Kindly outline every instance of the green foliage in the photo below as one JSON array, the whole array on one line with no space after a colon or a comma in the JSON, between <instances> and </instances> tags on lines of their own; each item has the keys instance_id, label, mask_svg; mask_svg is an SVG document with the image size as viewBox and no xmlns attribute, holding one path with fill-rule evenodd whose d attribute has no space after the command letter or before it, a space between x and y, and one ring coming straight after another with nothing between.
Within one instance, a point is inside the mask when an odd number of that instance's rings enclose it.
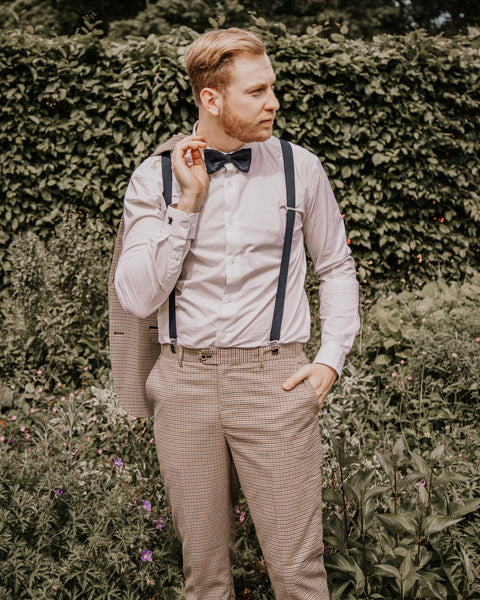
<instances>
[{"instance_id":1,"label":"green foliage","mask_svg":"<svg viewBox=\"0 0 480 600\"><path fill-rule=\"evenodd\" d=\"M457 393L432 387L427 370L407 394L402 386L412 373L419 373L413 353L432 365L442 357L446 370L455 357L448 357L463 344L473 366L480 360L478 276L459 284L432 283L414 293L393 295L373 303L344 374L323 407L320 420L325 447L324 476L324 532L331 599L413 599L473 600L479 597L480 551L478 524L480 516L480 403L475 391L461 394L463 383L457 386ZM182 598L181 553L173 532L154 447L152 419L132 419L117 407L111 388L87 387L84 392L67 394L63 385L46 392L52 379L48 364L44 370L26 370L20 386L4 380L0 393L0 592L1 598L76 598ZM236 509L235 590L241 600L274 600L249 510L242 497ZM400 316L416 315L418 334L413 348L400 337L389 365L372 359L381 355L391 331L382 332L398 315L392 311L401 306ZM425 333L440 331L442 322L448 338L422 346ZM452 369L451 380L478 382L478 376ZM433 297L443 318L431 311L422 311ZM152 563L141 560L141 550L152 551ZM160 516L167 525L161 532L155 528ZM378 319L380 307L388 316Z\"/></svg>"},{"instance_id":2,"label":"green foliage","mask_svg":"<svg viewBox=\"0 0 480 600\"><path fill-rule=\"evenodd\" d=\"M384 36L369 42L344 40L341 34L332 35L332 41L320 36L314 28L301 38L277 29L274 33L259 19L258 30L264 36L278 76L277 92L282 108L278 116L276 134L303 145L319 155L332 182L345 219L361 280L377 287L379 281L394 280L397 286L429 280L438 269L447 277L458 276L479 263L478 137L479 133L479 36L453 38L429 37L420 31L403 38ZM46 40L30 33L15 32L0 35L1 112L0 143L2 154L1 192L6 201L0 206L0 259L15 233L32 229L42 237L48 236L67 202L91 216L98 215L113 232L121 212L121 201L130 173L149 152L174 131L190 131L196 112L181 59L184 48L197 35L184 27L162 38L153 37L119 44L99 39L92 34Z\"/></svg>"},{"instance_id":3,"label":"green foliage","mask_svg":"<svg viewBox=\"0 0 480 600\"><path fill-rule=\"evenodd\" d=\"M330 551L326 558L326 567L330 577L331 598L347 600L359 598L455 598L459 599L475 598L480 588L473 582L464 564L460 577L456 568L461 555L460 548L452 543L446 532L466 518L472 522L473 514L480 510L480 499L460 498L454 486L463 477L449 469L448 463L444 458L445 448L443 444L433 449L424 457L414 452L405 453L402 436L386 453L375 452L374 463L368 460L360 462L353 452L346 452L344 440L331 439L336 461L331 470L330 484L324 491L324 499L327 503L326 519L324 524L326 544Z\"/></svg>"},{"instance_id":4,"label":"green foliage","mask_svg":"<svg viewBox=\"0 0 480 600\"><path fill-rule=\"evenodd\" d=\"M146 600L154 597L179 598L182 584L178 542L175 538L158 473L151 463L157 459L152 444L141 438L146 428L128 424L128 418L120 414L106 394L98 391L98 397L89 398L79 395L66 399L48 398L48 404L38 396L34 407L25 412L22 405L17 406L7 425L2 421L7 439L0 444L0 597L7 599L88 599ZM144 475L145 463L149 461L149 480ZM151 562L148 556L143 551L151 551ZM117 447L128 442L128 447Z\"/></svg>"},{"instance_id":5,"label":"green foliage","mask_svg":"<svg viewBox=\"0 0 480 600\"><path fill-rule=\"evenodd\" d=\"M100 19L107 27L111 20L128 18L133 16L144 7L144 0L129 0L129 2L119 2L115 0L76 0L75 4L69 0L0 0L0 28L8 29L18 27L25 28L34 26L36 30L44 35L64 34L69 35L74 34L84 23L85 19Z\"/></svg>"},{"instance_id":6,"label":"green foliage","mask_svg":"<svg viewBox=\"0 0 480 600\"><path fill-rule=\"evenodd\" d=\"M6 28L34 26L42 34L73 34L82 24L82 20L87 16L102 21L102 28L117 40L127 35L148 35L152 33L166 33L183 24L200 32L207 30L212 17L226 26L249 26L251 14L267 20L283 23L291 33L304 34L307 27L328 23L333 30L348 29L350 36L368 38L383 33L402 34L421 26L434 34L441 31L453 35L479 23L480 15L477 0L276 0L266 4L258 0L133 0L127 3L110 0L78 0L73 4L68 0L0 0L0 27Z\"/></svg>"},{"instance_id":7,"label":"green foliage","mask_svg":"<svg viewBox=\"0 0 480 600\"><path fill-rule=\"evenodd\" d=\"M391 394L395 394L398 401L420 396L425 402L432 398L441 398L448 405L460 401L474 405L480 403L480 278L478 274L461 283L455 282L448 284L443 280L427 284L420 289L381 297L373 304L366 316L362 334L369 341L361 344L359 350L372 365Z\"/></svg>"},{"instance_id":8,"label":"green foliage","mask_svg":"<svg viewBox=\"0 0 480 600\"><path fill-rule=\"evenodd\" d=\"M8 258L12 269L10 295L1 305L2 319L0 325L0 351L3 357L0 377L15 379L20 386L25 383L22 377L39 369L45 371L47 364L50 378L42 385L50 389L59 383L69 386L81 386L92 370L98 379L106 381L109 373L107 299L106 294L109 265L113 248L112 241L101 222L84 218L70 210L62 218L55 230L55 235L44 244L35 233L29 232L16 236L9 249Z\"/></svg>"}]
</instances>

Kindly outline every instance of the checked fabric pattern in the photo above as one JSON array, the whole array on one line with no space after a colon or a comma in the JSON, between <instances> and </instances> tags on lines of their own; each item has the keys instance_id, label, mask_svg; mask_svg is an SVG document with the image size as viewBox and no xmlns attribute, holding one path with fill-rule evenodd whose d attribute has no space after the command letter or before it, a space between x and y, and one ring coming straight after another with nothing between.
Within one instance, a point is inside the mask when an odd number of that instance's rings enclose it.
<instances>
[{"instance_id":1,"label":"checked fabric pattern","mask_svg":"<svg viewBox=\"0 0 480 600\"><path fill-rule=\"evenodd\" d=\"M109 275L108 290L109 330L110 352L113 379L119 403L130 415L140 417L148 417L153 415L153 406L146 396L145 387L146 380L160 353L160 346L158 342L157 318L156 312L144 319L140 319L123 309L116 294L114 282L115 273L122 248L124 224L122 216L118 231ZM153 154L155 156L174 149L175 144L186 136L182 134L176 134L166 142L157 147Z\"/></svg>"},{"instance_id":2,"label":"checked fabric pattern","mask_svg":"<svg viewBox=\"0 0 480 600\"><path fill-rule=\"evenodd\" d=\"M283 381L299 368L309 362L300 343L279 345L279 355L273 355L269 347L192 350L179 347L173 355L169 345L162 345L162 352L147 382L147 392L155 407L155 437L161 472L177 535L182 543L187 600L234 600L232 569L234 504L240 482L250 510L277 600L328 600L329 596L323 560L321 479L322 451L318 421L318 398L307 379L288 393L281 388Z\"/></svg>"}]
</instances>

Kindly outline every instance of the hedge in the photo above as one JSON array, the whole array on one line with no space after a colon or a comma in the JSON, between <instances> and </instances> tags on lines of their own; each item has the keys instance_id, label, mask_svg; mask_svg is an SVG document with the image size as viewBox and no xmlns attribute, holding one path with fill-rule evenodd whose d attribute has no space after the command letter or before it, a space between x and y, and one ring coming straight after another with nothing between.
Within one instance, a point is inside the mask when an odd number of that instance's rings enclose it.
<instances>
[{"instance_id":1,"label":"hedge","mask_svg":"<svg viewBox=\"0 0 480 600\"><path fill-rule=\"evenodd\" d=\"M367 283L396 280L399 286L427 280L439 269L448 277L457 277L480 264L479 234L480 32L472 30L469 35L446 39L440 36L431 37L421 30L404 37L383 35L370 42L346 39L338 33L326 38L313 28L299 38L258 19L254 28L264 37L278 77L276 90L281 104L274 133L317 152L330 178L345 219L361 280ZM187 44L198 34L182 27L167 36L125 40L122 44L99 38L95 33L45 39L28 30L0 33L0 150L1 154L0 257L6 277L10 268L5 250L16 233L29 229L47 238L67 205L104 221L113 233L121 215L123 194L132 170L162 141L177 130L190 131L196 114L185 72L179 61Z\"/></svg>"}]
</instances>

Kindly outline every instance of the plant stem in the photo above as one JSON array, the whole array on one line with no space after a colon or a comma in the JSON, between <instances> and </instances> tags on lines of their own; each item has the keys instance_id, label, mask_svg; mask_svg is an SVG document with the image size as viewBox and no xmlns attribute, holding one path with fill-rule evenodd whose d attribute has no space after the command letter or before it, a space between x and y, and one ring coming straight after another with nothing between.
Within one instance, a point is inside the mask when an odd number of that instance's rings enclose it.
<instances>
[{"instance_id":1,"label":"plant stem","mask_svg":"<svg viewBox=\"0 0 480 600\"><path fill-rule=\"evenodd\" d=\"M343 470L341 465L339 465L341 482L341 487L343 506L344 523L345 533L345 548L348 548L348 532L347 511L346 500L344 487L344 483Z\"/></svg>"},{"instance_id":2,"label":"plant stem","mask_svg":"<svg viewBox=\"0 0 480 600\"><path fill-rule=\"evenodd\" d=\"M397 470L396 463L394 463L394 513L397 514Z\"/></svg>"}]
</instances>

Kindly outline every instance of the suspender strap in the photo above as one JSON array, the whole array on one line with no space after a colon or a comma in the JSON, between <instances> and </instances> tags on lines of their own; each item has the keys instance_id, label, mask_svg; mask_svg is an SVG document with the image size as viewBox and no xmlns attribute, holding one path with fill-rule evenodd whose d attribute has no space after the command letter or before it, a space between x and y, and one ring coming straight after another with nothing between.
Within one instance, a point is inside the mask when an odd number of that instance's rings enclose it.
<instances>
[{"instance_id":1,"label":"suspender strap","mask_svg":"<svg viewBox=\"0 0 480 600\"><path fill-rule=\"evenodd\" d=\"M285 235L276 297L274 309L274 313L270 336L270 343L274 352L278 352L278 343L280 338L280 334L283 315L290 255L295 219L295 190L294 167L293 153L290 144L284 140L280 140L283 156L286 187L287 199L287 210Z\"/></svg>"},{"instance_id":2,"label":"suspender strap","mask_svg":"<svg viewBox=\"0 0 480 600\"><path fill-rule=\"evenodd\" d=\"M172 181L171 158L170 153L167 152L161 155L162 163L162 173L164 192L164 198L167 206L171 205L172 193ZM171 341L172 350L174 350L177 338L176 316L175 309L175 287L170 294L169 299L169 334Z\"/></svg>"},{"instance_id":3,"label":"suspender strap","mask_svg":"<svg viewBox=\"0 0 480 600\"><path fill-rule=\"evenodd\" d=\"M284 306L291 248L295 218L295 186L293 153L290 144L280 139L283 157L287 197L287 210L285 235L275 304L273 320L270 335L270 342L273 352L278 352L278 346L280 335ZM162 155L162 171L164 191L164 198L167 206L171 205L172 185L171 156L169 152ZM169 333L173 350L176 343L177 337L175 306L175 288L169 296Z\"/></svg>"}]
</instances>

